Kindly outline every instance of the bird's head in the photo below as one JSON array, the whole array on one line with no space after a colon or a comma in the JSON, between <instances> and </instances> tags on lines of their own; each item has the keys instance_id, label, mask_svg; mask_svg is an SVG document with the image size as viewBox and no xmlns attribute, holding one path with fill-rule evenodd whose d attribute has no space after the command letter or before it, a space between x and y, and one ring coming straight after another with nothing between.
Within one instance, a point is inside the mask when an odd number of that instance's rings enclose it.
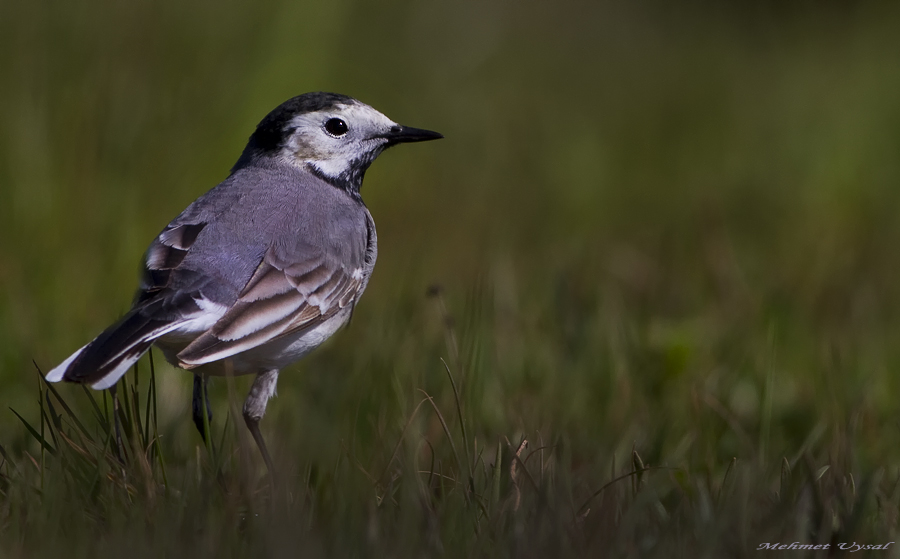
<instances>
[{"instance_id":1,"label":"bird's head","mask_svg":"<svg viewBox=\"0 0 900 559\"><path fill-rule=\"evenodd\" d=\"M315 92L297 96L283 103L271 112L261 121L234 169L269 161L303 168L357 196L366 170L379 154L387 148L400 143L424 141L442 138L440 133L400 125L373 108L350 97L333 93Z\"/></svg>"}]
</instances>

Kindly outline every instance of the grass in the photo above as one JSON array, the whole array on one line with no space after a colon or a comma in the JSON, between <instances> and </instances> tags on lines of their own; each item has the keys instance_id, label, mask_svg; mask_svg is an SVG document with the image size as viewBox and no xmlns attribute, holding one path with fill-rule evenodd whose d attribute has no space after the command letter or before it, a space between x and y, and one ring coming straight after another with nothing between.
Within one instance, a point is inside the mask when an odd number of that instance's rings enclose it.
<instances>
[{"instance_id":1,"label":"grass","mask_svg":"<svg viewBox=\"0 0 900 559\"><path fill-rule=\"evenodd\" d=\"M900 350L899 165L897 9L874 1L848 5L601 3L328 3L139 3L94 2L55 6L16 1L0 4L0 264L0 392L7 419L0 422L0 556L281 556L751 556L762 543L880 545L897 537L900 506ZM249 386L246 378L211 383L211 444L204 445L190 420L190 375L146 359L117 388L124 448L113 445L110 395L42 383L36 371L51 368L126 310L135 282L136 258L167 221L225 175L254 124L273 106L299 91L338 90L361 98L405 124L440 130L447 140L388 152L370 169L362 192L379 228L379 265L349 328L283 375L262 427L284 483L275 493L234 409Z\"/></svg>"},{"instance_id":2,"label":"grass","mask_svg":"<svg viewBox=\"0 0 900 559\"><path fill-rule=\"evenodd\" d=\"M722 462L697 460L695 439L709 435L696 429L668 452L632 445L617 464L618 452L609 453L607 472L586 460L570 434L536 431L513 439L488 437L472 419L449 364L441 363L446 375L441 399L419 388L400 424L383 429L371 444L381 452L358 451L355 440L340 441L338 454L328 461L306 448L283 449L278 467L286 480L273 488L253 446L234 432L237 401L204 448L197 434L194 456L174 458L157 431L156 372L151 360L149 379L136 368L119 386L123 447L117 451L110 413L115 408L105 392L101 404L89 390L75 392L92 413L82 418L52 385L40 384L40 418L33 423L16 413L41 452L15 460L3 451L4 526L9 555L70 552L73 544L85 553L117 554L126 549L147 556L188 551L202 555L239 556L249 553L321 555L409 555L524 556L612 554L630 556L668 556L673 550L698 555L746 555L763 543L837 546L849 542L887 543L894 532L900 497L900 470L881 467L867 472L845 462L854 455L852 435L817 426L793 455L767 460L762 456L765 440L747 443L756 453ZM707 413L739 432L743 429L731 412L707 394ZM457 332L447 325L448 351L454 355ZM656 465L642 459L655 451L664 455ZM50 525L55 526L53 539L41 536ZM310 456L306 465L289 456ZM269 432L285 444L278 430Z\"/></svg>"}]
</instances>

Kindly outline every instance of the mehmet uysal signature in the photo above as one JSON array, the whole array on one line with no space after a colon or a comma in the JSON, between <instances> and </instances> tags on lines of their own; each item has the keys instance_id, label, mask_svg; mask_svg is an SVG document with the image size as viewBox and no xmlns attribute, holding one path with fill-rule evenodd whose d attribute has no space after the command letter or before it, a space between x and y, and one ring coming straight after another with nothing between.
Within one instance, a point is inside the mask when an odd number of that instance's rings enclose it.
<instances>
[{"instance_id":1,"label":"mehmet uysal signature","mask_svg":"<svg viewBox=\"0 0 900 559\"><path fill-rule=\"evenodd\" d=\"M755 549L760 550L824 550L833 548L831 543L814 545L812 544L801 544L797 541L790 544L770 543L762 543ZM840 543L835 546L842 551L854 552L864 550L887 550L889 546L896 542L890 542L882 544L859 544L855 542L851 543Z\"/></svg>"}]
</instances>

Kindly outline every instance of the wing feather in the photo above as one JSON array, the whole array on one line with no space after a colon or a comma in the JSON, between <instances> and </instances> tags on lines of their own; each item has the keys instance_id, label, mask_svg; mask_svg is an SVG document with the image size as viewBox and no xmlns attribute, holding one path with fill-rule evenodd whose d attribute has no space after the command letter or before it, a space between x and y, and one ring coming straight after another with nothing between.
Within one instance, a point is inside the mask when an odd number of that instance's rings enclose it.
<instances>
[{"instance_id":1,"label":"wing feather","mask_svg":"<svg viewBox=\"0 0 900 559\"><path fill-rule=\"evenodd\" d=\"M265 299L241 300L213 326L212 331L218 338L228 341L238 340L292 315L301 310L306 303L306 299L297 290L289 292L278 294Z\"/></svg>"},{"instance_id":2,"label":"wing feather","mask_svg":"<svg viewBox=\"0 0 900 559\"><path fill-rule=\"evenodd\" d=\"M156 238L147 251L141 284L135 302L143 303L160 296L165 292L170 285L173 273L181 264L202 230L206 227L207 223L203 222L196 223L171 224Z\"/></svg>"},{"instance_id":3,"label":"wing feather","mask_svg":"<svg viewBox=\"0 0 900 559\"><path fill-rule=\"evenodd\" d=\"M281 264L269 251L241 293L237 301L208 331L201 335L177 355L183 366L192 367L231 356L288 335L312 328L326 321L355 300L363 284L360 270L349 269L318 254L288 265Z\"/></svg>"}]
</instances>

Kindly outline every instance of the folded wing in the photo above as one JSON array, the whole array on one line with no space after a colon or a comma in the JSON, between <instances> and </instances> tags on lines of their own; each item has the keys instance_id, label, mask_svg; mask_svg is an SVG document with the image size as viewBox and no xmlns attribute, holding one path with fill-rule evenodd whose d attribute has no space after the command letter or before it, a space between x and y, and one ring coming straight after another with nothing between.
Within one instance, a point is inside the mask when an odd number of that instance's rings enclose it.
<instances>
[{"instance_id":1,"label":"folded wing","mask_svg":"<svg viewBox=\"0 0 900 559\"><path fill-rule=\"evenodd\" d=\"M209 329L178 354L179 363L187 369L229 357L283 337L314 328L354 303L363 284L361 269L349 269L334 260L320 254L308 255L299 262L291 263L281 262L270 249L232 307Z\"/></svg>"}]
</instances>

